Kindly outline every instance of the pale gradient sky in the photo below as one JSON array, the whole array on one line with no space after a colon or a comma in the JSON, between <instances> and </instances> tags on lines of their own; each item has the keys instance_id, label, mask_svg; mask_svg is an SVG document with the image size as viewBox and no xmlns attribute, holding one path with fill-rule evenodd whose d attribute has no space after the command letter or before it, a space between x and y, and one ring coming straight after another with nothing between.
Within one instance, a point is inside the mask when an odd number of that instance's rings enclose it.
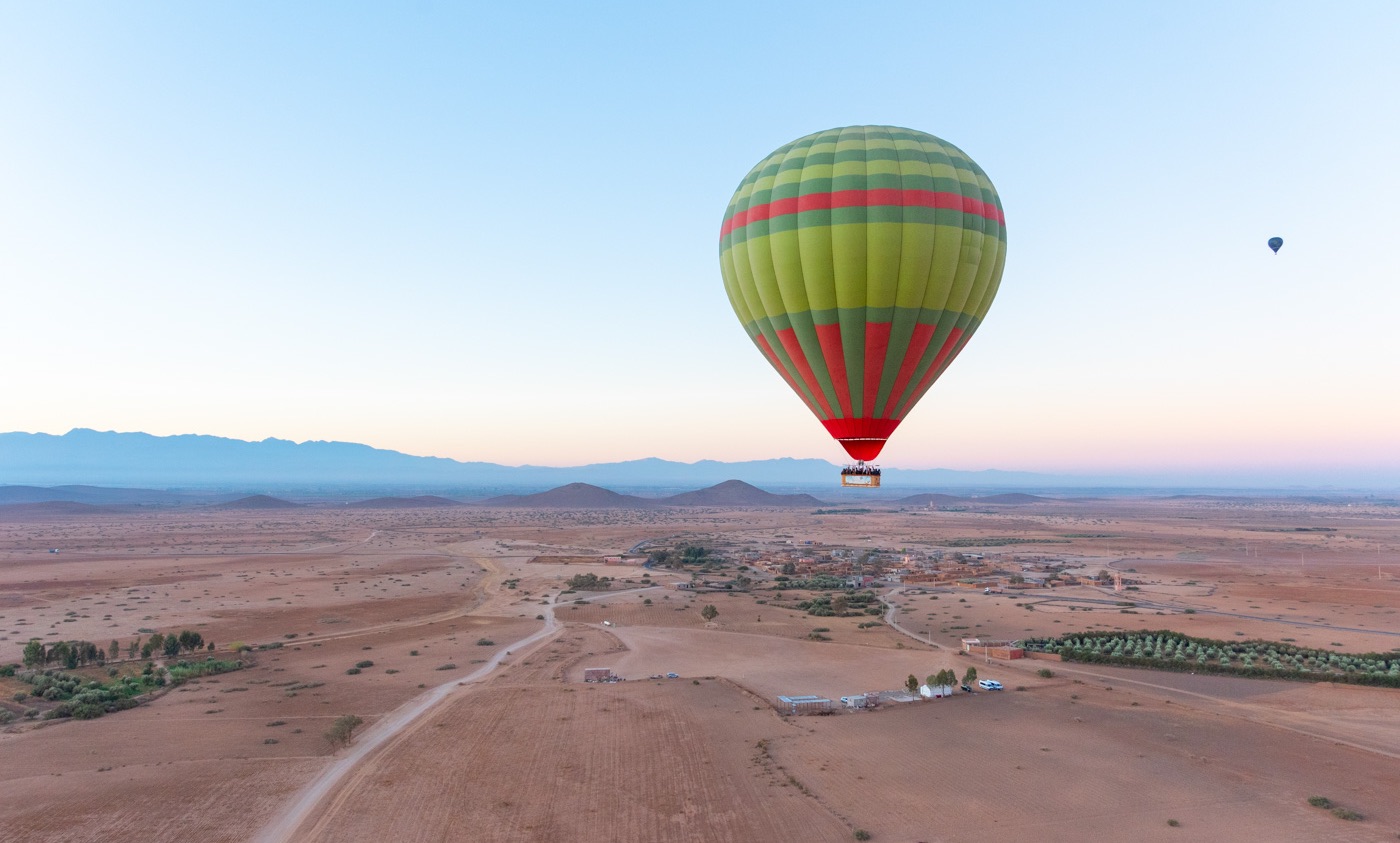
<instances>
[{"instance_id":1,"label":"pale gradient sky","mask_svg":"<svg viewBox=\"0 0 1400 843\"><path fill-rule=\"evenodd\" d=\"M880 122L925 130L962 147L992 176L1007 211L1010 255L998 298L979 334L898 431L880 460L885 466L1076 471L1186 469L1382 469L1400 477L1400 255L1394 197L1400 194L1400 3L930 4L720 4L34 3L0 1L0 429L62 433L73 427L361 442L411 453L508 463L573 464L656 456L678 460L845 456L746 339L724 296L716 257L720 217L737 182L760 157L795 137L834 126ZM1273 234L1287 241L1277 257L1264 246Z\"/></svg>"}]
</instances>

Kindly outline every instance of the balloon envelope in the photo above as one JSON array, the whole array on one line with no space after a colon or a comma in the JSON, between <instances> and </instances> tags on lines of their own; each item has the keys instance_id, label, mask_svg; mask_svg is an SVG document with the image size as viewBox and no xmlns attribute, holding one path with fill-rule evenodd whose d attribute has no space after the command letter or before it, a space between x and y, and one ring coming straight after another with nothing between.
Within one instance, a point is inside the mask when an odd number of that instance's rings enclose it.
<instances>
[{"instance_id":1,"label":"balloon envelope","mask_svg":"<svg viewBox=\"0 0 1400 843\"><path fill-rule=\"evenodd\" d=\"M895 126L855 126L814 133L779 148L759 162L740 183L725 212L720 235L720 266L731 305L754 344L854 460L874 460L899 423L960 352L981 323L997 291L1005 262L1006 234L1000 199L987 175L960 149L932 135Z\"/></svg>"},{"instance_id":2,"label":"balloon envelope","mask_svg":"<svg viewBox=\"0 0 1400 843\"><path fill-rule=\"evenodd\" d=\"M1271 237L1267 244L1276 255L1283 244L1283 239L1279 237Z\"/></svg>"}]
</instances>

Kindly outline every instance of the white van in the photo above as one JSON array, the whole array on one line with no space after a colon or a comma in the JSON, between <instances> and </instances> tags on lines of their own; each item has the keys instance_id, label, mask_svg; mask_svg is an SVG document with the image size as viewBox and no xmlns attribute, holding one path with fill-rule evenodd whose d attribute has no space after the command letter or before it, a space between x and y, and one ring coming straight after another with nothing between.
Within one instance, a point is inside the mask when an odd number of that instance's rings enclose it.
<instances>
[{"instance_id":1,"label":"white van","mask_svg":"<svg viewBox=\"0 0 1400 843\"><path fill-rule=\"evenodd\" d=\"M999 681L987 679L983 679L978 682L979 687L985 690L1003 690L1003 686Z\"/></svg>"}]
</instances>

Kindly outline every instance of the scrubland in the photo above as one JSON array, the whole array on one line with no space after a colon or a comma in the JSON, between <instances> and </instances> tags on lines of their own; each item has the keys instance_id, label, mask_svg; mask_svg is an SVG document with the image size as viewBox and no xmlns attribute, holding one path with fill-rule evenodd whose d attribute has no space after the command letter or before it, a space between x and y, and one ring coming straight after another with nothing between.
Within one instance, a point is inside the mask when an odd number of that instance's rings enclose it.
<instances>
[{"instance_id":1,"label":"scrubland","mask_svg":"<svg viewBox=\"0 0 1400 843\"><path fill-rule=\"evenodd\" d=\"M1360 653L1400 648L1400 512L1380 505L1289 500L1114 499L820 515L808 510L533 511L323 509L35 517L0 522L0 663L17 662L28 639L127 643L153 631L197 630L222 659L246 643L244 670L189 681L136 708L88 721L25 720L16 678L0 678L4 706L17 717L0 734L0 825L7 838L50 842L112 838L254 840L344 754L323 737L339 715L364 717L363 732L438 686L445 697L348 768L284 838L300 840L852 840L966 840L988 835L1035 840L1378 840L1400 833L1400 690L1173 673L1065 662L999 662L960 653L962 637L1016 638L1108 629L1170 629L1216 639L1265 639ZM721 554L793 542L864 549L960 549L1057 557L1080 569L1121 571L1133 590L1075 586L1000 594L944 587L880 588L902 632L867 615L811 617L760 577L752 590L693 592L676 588L690 573L588 562L639 547L708 544ZM777 694L845 695L900 686L907 676L974 667L1008 689L819 718L782 716ZM608 592L562 592L580 571L615 578ZM614 685L583 684L582 668L606 666L628 679ZM1351 823L1307 803L1315 795L1363 815ZM555 621L559 628L533 648L511 646ZM503 663L481 680L457 684L498 654Z\"/></svg>"}]
</instances>

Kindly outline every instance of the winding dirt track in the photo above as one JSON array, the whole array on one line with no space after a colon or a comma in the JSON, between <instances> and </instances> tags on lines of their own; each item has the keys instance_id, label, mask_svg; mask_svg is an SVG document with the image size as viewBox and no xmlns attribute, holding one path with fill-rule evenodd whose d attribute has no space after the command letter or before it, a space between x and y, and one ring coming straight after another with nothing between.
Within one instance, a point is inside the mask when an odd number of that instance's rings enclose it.
<instances>
[{"instance_id":1,"label":"winding dirt track","mask_svg":"<svg viewBox=\"0 0 1400 843\"><path fill-rule=\"evenodd\" d=\"M300 791L292 802L253 839L259 843L282 843L298 838L303 827L339 786L351 779L367 757L404 735L429 712L461 688L481 681L491 674L507 656L522 657L530 649L555 635L561 628L554 615L556 597L551 596L543 611L545 624L543 628L502 648L489 660L468 675L450 680L426 692L382 718L360 736L350 750L336 760ZM653 586L598 595L594 600L619 597L657 588ZM337 800L331 799L331 810L322 813L323 817L333 813Z\"/></svg>"},{"instance_id":2,"label":"winding dirt track","mask_svg":"<svg viewBox=\"0 0 1400 843\"><path fill-rule=\"evenodd\" d=\"M307 785L283 811L263 828L254 839L260 843L283 843L294 839L301 827L335 788L368 756L402 734L412 724L460 688L482 680L498 667L503 659L552 637L560 629L554 617L554 600L552 596L544 611L545 625L542 629L499 650L491 659L469 674L439 685L385 716L363 733L347 753L336 760Z\"/></svg>"}]
</instances>

